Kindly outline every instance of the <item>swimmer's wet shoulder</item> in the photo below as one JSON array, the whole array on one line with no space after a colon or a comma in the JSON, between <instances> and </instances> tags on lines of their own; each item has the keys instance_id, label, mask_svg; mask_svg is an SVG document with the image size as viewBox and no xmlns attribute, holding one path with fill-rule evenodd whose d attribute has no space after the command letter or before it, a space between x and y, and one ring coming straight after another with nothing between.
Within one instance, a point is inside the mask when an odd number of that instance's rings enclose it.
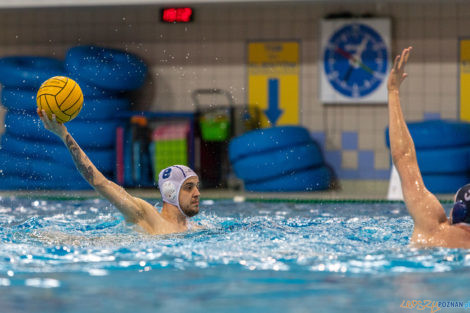
<instances>
[{"instance_id":1,"label":"swimmer's wet shoulder","mask_svg":"<svg viewBox=\"0 0 470 313\"><path fill-rule=\"evenodd\" d=\"M437 247L435 246L450 248L461 248L470 249L470 226L461 224L453 225L448 223L444 223L432 232L425 232L418 229L414 230L411 241L411 244L418 247Z\"/></svg>"}]
</instances>

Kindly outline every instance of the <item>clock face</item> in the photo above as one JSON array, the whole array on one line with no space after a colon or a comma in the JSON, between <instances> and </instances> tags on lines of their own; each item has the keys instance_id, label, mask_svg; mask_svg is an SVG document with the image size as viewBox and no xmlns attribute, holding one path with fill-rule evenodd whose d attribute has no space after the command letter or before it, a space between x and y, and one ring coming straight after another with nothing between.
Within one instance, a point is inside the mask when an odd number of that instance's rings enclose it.
<instances>
[{"instance_id":1,"label":"clock face","mask_svg":"<svg viewBox=\"0 0 470 313\"><path fill-rule=\"evenodd\" d=\"M379 34L372 27L359 23L347 24L334 32L328 41L324 53L324 68L327 79L335 90L346 97L353 98L359 98L364 97L375 91L385 79L388 68L388 54L387 45Z\"/></svg>"}]
</instances>

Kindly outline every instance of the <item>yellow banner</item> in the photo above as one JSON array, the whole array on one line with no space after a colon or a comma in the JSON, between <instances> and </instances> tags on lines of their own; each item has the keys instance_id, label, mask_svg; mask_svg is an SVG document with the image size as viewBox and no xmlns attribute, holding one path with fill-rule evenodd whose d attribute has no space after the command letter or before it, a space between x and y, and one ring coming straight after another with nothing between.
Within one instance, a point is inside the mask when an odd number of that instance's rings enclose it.
<instances>
[{"instance_id":1,"label":"yellow banner","mask_svg":"<svg viewBox=\"0 0 470 313\"><path fill-rule=\"evenodd\" d=\"M278 64L287 64L289 63L298 64L298 42L254 42L249 44L249 61L248 59L249 65L255 65Z\"/></svg>"},{"instance_id":2,"label":"yellow banner","mask_svg":"<svg viewBox=\"0 0 470 313\"><path fill-rule=\"evenodd\" d=\"M294 125L299 123L299 43L295 41L281 42L274 41L272 42L253 42L248 44L248 100L252 109L253 114L256 110L259 114L260 127L267 127L277 125Z\"/></svg>"},{"instance_id":3,"label":"yellow banner","mask_svg":"<svg viewBox=\"0 0 470 313\"><path fill-rule=\"evenodd\" d=\"M470 39L465 40L461 40L460 43L460 104L460 120L470 121Z\"/></svg>"}]
</instances>

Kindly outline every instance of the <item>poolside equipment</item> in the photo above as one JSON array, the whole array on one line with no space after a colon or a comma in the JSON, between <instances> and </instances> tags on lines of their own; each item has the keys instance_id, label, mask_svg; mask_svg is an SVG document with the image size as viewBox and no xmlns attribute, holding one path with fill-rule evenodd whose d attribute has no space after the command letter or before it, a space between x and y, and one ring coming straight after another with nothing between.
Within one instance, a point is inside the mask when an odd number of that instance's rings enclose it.
<instances>
[{"instance_id":1,"label":"poolside equipment","mask_svg":"<svg viewBox=\"0 0 470 313\"><path fill-rule=\"evenodd\" d=\"M122 92L118 90L113 90L105 89L83 79L79 75L72 71L67 72L67 76L71 78L77 82L80 86L85 99L87 104L90 99L100 98L98 99L105 99L117 97L123 97Z\"/></svg>"},{"instance_id":2,"label":"poolside equipment","mask_svg":"<svg viewBox=\"0 0 470 313\"><path fill-rule=\"evenodd\" d=\"M116 128L119 123L119 120L99 120L99 121L75 119L67 124L67 129L79 143L82 148L110 148L114 146L115 142L115 134ZM7 134L11 134L19 138L34 140L39 140L47 142L61 142L56 136L44 128L40 119L37 115L19 114L8 112L5 117L5 127Z\"/></svg>"},{"instance_id":3,"label":"poolside equipment","mask_svg":"<svg viewBox=\"0 0 470 313\"><path fill-rule=\"evenodd\" d=\"M235 172L246 181L254 181L267 179L271 177L285 175L285 174L312 167L320 167L324 162L319 146L315 142L311 142L300 145L285 147L279 149L260 152L240 159L233 164Z\"/></svg>"},{"instance_id":4,"label":"poolside equipment","mask_svg":"<svg viewBox=\"0 0 470 313\"><path fill-rule=\"evenodd\" d=\"M178 122L164 123L161 125L156 126L152 132L151 139L151 153L153 162L155 181L158 181L158 176L161 170L175 164L188 165L188 135L190 131L190 124L187 120Z\"/></svg>"},{"instance_id":5,"label":"poolside equipment","mask_svg":"<svg viewBox=\"0 0 470 313\"><path fill-rule=\"evenodd\" d=\"M0 152L0 190L4 190L19 189L23 190L46 189L91 189L87 182L81 176L74 166L67 165L42 159L25 158L24 156L13 154L2 149ZM104 172L104 175L108 175L109 173Z\"/></svg>"},{"instance_id":6,"label":"poolside equipment","mask_svg":"<svg viewBox=\"0 0 470 313\"><path fill-rule=\"evenodd\" d=\"M434 193L453 193L462 186L470 182L470 123L461 121L445 120L427 120L429 121L413 122L407 123L410 133L415 145L417 159L423 179L424 183L428 190ZM388 127L385 132L386 138L386 145L390 147Z\"/></svg>"},{"instance_id":7,"label":"poolside equipment","mask_svg":"<svg viewBox=\"0 0 470 313\"><path fill-rule=\"evenodd\" d=\"M5 87L5 86L1 88L1 102L4 107L10 112L23 113L32 114L30 115L36 114L37 107L36 102L37 89L23 89L16 87Z\"/></svg>"},{"instance_id":8,"label":"poolside equipment","mask_svg":"<svg viewBox=\"0 0 470 313\"><path fill-rule=\"evenodd\" d=\"M145 80L147 72L147 67L142 59L135 55L124 50L114 49L91 45L71 47L67 52L65 59L65 67L68 73L74 73L74 77L107 90L120 91L124 91L135 90L142 86Z\"/></svg>"},{"instance_id":9,"label":"poolside equipment","mask_svg":"<svg viewBox=\"0 0 470 313\"><path fill-rule=\"evenodd\" d=\"M329 166L325 164L323 156L318 145L311 137L307 129L299 126L281 126L251 131L232 139L229 146L229 155L232 166L236 175L244 181L245 189L249 191L307 191L328 189L333 178L333 173Z\"/></svg>"},{"instance_id":10,"label":"poolside equipment","mask_svg":"<svg viewBox=\"0 0 470 313\"><path fill-rule=\"evenodd\" d=\"M117 94L112 94L108 96L102 96L98 97L86 96L83 87L82 90L84 97L84 104L80 112L76 117L76 119L87 120L94 120L115 118L120 113L130 109L130 100L126 97L121 96ZM36 115L36 108L37 110L36 100L37 90L22 89L15 87L3 87L1 91L1 101L3 106L7 108L9 112L20 113L25 113L31 115Z\"/></svg>"},{"instance_id":11,"label":"poolside equipment","mask_svg":"<svg viewBox=\"0 0 470 313\"><path fill-rule=\"evenodd\" d=\"M200 166L199 170L201 183L204 188L212 188L225 187L229 185L229 178L233 176L231 172L229 159L227 153L230 138L235 135L236 122L235 115L235 103L232 95L229 91L217 88L195 89L191 94L192 101L196 109L198 137L200 138L200 150L199 154L200 162Z\"/></svg>"},{"instance_id":12,"label":"poolside equipment","mask_svg":"<svg viewBox=\"0 0 470 313\"><path fill-rule=\"evenodd\" d=\"M106 97L91 97L85 100L85 104L82 109L80 113L76 118L78 120L87 120L94 121L98 123L102 120L116 119L120 113L125 112L129 110L131 106L131 102L127 97L119 96L110 96Z\"/></svg>"},{"instance_id":13,"label":"poolside equipment","mask_svg":"<svg viewBox=\"0 0 470 313\"><path fill-rule=\"evenodd\" d=\"M67 53L66 62L46 57L8 57L0 59L0 82L2 86L1 101L8 111L5 117L6 132L2 135L0 152L9 156L18 163L14 166L4 162L0 167L0 171L4 169L13 174L8 179L1 178L0 189L29 189L33 188L54 189L77 189L90 188L77 171L67 149L55 135L45 129L36 112L36 94L41 83L54 76L64 76L76 82L75 86L79 85L84 98L83 108L73 121L67 122L67 128L100 171L108 177L113 179L116 162L115 153L116 131L121 113L130 110L130 99L122 92L132 90L141 86L147 73L147 68L138 57L121 50L92 46L71 47ZM47 163L64 166L73 171L75 176L70 175L65 178L56 175ZM35 173L28 185L26 169L34 169ZM73 108L60 108L72 115ZM56 112L59 121L67 117ZM40 99L48 97L44 94ZM40 167L43 171L38 173Z\"/></svg>"},{"instance_id":14,"label":"poolside equipment","mask_svg":"<svg viewBox=\"0 0 470 313\"><path fill-rule=\"evenodd\" d=\"M38 91L36 99L38 108L45 111L49 118L52 119L52 115L55 114L57 122L62 123L68 122L74 119L81 111L83 104L83 95L79 85L73 80L64 76L54 76L45 81L41 86Z\"/></svg>"},{"instance_id":15,"label":"poolside equipment","mask_svg":"<svg viewBox=\"0 0 470 313\"><path fill-rule=\"evenodd\" d=\"M54 58L38 56L10 56L6 57L0 58L0 83L3 87L31 89L37 89L44 81L53 76L61 75L65 75L64 65L62 61Z\"/></svg>"},{"instance_id":16,"label":"poolside equipment","mask_svg":"<svg viewBox=\"0 0 470 313\"><path fill-rule=\"evenodd\" d=\"M245 189L249 191L256 191L263 192L268 191L277 192L275 191L284 192L306 191L323 190L328 189L332 178L332 170L328 167L323 165L316 168L310 168L292 171L283 175L281 175L258 181L245 181Z\"/></svg>"},{"instance_id":17,"label":"poolside equipment","mask_svg":"<svg viewBox=\"0 0 470 313\"><path fill-rule=\"evenodd\" d=\"M77 177L73 176L66 179L57 179L52 175L48 177L44 178L40 178L28 176L6 175L0 175L0 190L9 190L13 191L22 190L89 190L93 188L81 177Z\"/></svg>"},{"instance_id":18,"label":"poolside equipment","mask_svg":"<svg viewBox=\"0 0 470 313\"><path fill-rule=\"evenodd\" d=\"M470 146L470 127L470 123L452 120L425 120L427 121L412 122L408 122L407 125L414 142L416 149L442 148L445 147L456 147L468 145ZM386 130L386 143L389 148L390 145L388 131L388 127Z\"/></svg>"},{"instance_id":19,"label":"poolside equipment","mask_svg":"<svg viewBox=\"0 0 470 313\"><path fill-rule=\"evenodd\" d=\"M57 163L71 167L75 167L73 160L67 147L61 141L53 142L47 142L20 138L8 133L4 133L0 139L0 151L5 151L15 156L27 158L33 160L46 160L54 164ZM85 152L94 165L101 171L105 173L112 173L114 169L114 165L113 161L115 157L115 152L113 148L87 148Z\"/></svg>"}]
</instances>

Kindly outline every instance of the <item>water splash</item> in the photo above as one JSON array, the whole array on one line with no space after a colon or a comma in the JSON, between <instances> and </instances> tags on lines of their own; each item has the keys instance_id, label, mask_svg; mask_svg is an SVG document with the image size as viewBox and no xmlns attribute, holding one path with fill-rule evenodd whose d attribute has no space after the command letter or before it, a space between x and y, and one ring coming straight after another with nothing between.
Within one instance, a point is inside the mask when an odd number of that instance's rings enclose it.
<instances>
[{"instance_id":1,"label":"water splash","mask_svg":"<svg viewBox=\"0 0 470 313\"><path fill-rule=\"evenodd\" d=\"M193 220L204 228L191 232L161 236L150 236L142 233L134 226L127 224L120 213L106 201L97 199L81 201L60 201L30 200L5 197L0 200L0 235L2 242L0 253L0 270L4 272L26 273L85 272L95 276L107 275L110 271L128 269L147 271L162 268L186 269L209 268L227 266L254 271L302 271L344 273L351 275L377 273L386 275L404 272L445 272L470 266L470 255L466 251L436 248L423 250L413 249L408 246L413 224L402 204L375 204L263 203L203 200L201 213Z\"/></svg>"}]
</instances>

